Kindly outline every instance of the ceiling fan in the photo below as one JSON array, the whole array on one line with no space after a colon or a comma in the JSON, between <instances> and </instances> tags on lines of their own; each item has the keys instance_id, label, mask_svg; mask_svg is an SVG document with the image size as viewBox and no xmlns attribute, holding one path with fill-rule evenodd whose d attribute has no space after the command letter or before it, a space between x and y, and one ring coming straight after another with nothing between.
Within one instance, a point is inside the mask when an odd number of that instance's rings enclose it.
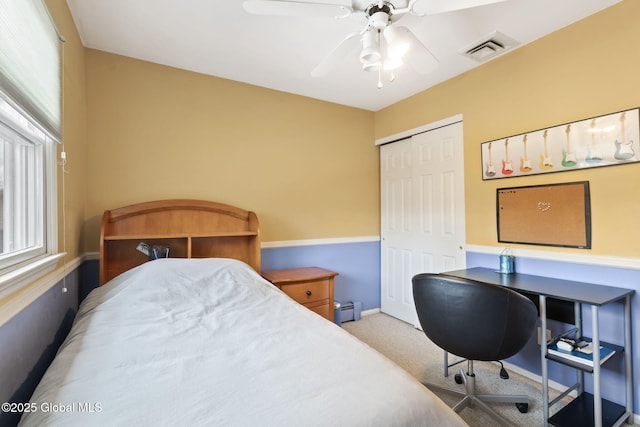
<instances>
[{"instance_id":1,"label":"ceiling fan","mask_svg":"<svg viewBox=\"0 0 640 427\"><path fill-rule=\"evenodd\" d=\"M323 17L341 19L354 16L363 18L364 28L360 31L349 34L312 70L311 75L315 77L324 76L351 53L360 48L359 58L364 71L378 72L378 88L382 87L382 73L387 71L392 82L394 78L393 70L403 65L406 60L417 73L428 74L437 67L438 61L408 27L395 24L405 15L423 16L453 11L500 2L505 0L346 0L339 4L318 2L279 0L244 0L243 5L244 10L253 14L262 15Z\"/></svg>"}]
</instances>

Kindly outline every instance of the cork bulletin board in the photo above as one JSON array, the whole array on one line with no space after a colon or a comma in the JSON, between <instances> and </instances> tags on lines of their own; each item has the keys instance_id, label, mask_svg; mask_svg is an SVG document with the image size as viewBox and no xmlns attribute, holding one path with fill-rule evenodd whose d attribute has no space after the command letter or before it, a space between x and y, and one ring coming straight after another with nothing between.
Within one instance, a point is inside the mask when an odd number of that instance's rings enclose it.
<instances>
[{"instance_id":1,"label":"cork bulletin board","mask_svg":"<svg viewBox=\"0 0 640 427\"><path fill-rule=\"evenodd\" d=\"M508 188L498 188L496 198L498 242L581 248L587 249L591 248L591 223L589 181Z\"/></svg>"}]
</instances>

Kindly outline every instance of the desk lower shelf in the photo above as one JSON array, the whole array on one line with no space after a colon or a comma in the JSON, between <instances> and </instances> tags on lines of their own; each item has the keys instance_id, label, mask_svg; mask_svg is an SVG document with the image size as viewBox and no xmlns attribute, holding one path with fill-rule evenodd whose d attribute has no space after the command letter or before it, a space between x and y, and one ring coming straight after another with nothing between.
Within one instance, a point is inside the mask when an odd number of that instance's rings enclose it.
<instances>
[{"instance_id":1,"label":"desk lower shelf","mask_svg":"<svg viewBox=\"0 0 640 427\"><path fill-rule=\"evenodd\" d=\"M582 363L575 362L560 355L553 354L548 352L546 356L547 359L578 369L582 370L589 373L593 373L593 367ZM616 355L622 354L625 350L623 346L613 344L606 342L600 341L600 345L609 349L613 350L614 353L609 357L616 357ZM577 340L580 341L584 340L590 342L593 340L587 337L582 337ZM602 365L608 361L608 359L604 359L606 360L602 360L600 364Z\"/></svg>"},{"instance_id":2,"label":"desk lower shelf","mask_svg":"<svg viewBox=\"0 0 640 427\"><path fill-rule=\"evenodd\" d=\"M560 410L549 419L549 424L559 427L564 426L578 426L585 427L594 426L594 398L592 394L588 393L583 393L571 402ZM626 409L624 406L617 404L602 398L602 426L614 426L626 413Z\"/></svg>"}]
</instances>

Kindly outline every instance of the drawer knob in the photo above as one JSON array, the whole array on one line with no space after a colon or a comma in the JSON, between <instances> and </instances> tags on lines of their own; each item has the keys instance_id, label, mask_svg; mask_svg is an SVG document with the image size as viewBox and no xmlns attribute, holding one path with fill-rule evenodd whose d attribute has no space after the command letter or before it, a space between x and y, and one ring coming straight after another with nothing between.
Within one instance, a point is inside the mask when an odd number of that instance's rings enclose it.
<instances>
[{"instance_id":1,"label":"drawer knob","mask_svg":"<svg viewBox=\"0 0 640 427\"><path fill-rule=\"evenodd\" d=\"M307 296L311 296L312 294L313 293L309 290L307 290L306 293Z\"/></svg>"}]
</instances>

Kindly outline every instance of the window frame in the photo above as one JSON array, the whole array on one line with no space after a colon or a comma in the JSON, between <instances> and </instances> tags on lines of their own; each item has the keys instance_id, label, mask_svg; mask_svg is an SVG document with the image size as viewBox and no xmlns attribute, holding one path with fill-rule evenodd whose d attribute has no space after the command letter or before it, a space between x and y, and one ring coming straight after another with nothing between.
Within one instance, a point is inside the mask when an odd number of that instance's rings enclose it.
<instances>
[{"instance_id":1,"label":"window frame","mask_svg":"<svg viewBox=\"0 0 640 427\"><path fill-rule=\"evenodd\" d=\"M35 246L10 253L0 261L0 300L17 291L41 277L54 269L59 260L66 254L58 252L58 212L57 169L57 151L58 143L37 129L26 116L5 103L4 108L0 109L0 118L3 134L19 138L28 143L41 144L42 152L39 161L42 168L40 182L35 184L40 186L42 190L42 197L38 202L42 211L41 238L41 243Z\"/></svg>"}]
</instances>

